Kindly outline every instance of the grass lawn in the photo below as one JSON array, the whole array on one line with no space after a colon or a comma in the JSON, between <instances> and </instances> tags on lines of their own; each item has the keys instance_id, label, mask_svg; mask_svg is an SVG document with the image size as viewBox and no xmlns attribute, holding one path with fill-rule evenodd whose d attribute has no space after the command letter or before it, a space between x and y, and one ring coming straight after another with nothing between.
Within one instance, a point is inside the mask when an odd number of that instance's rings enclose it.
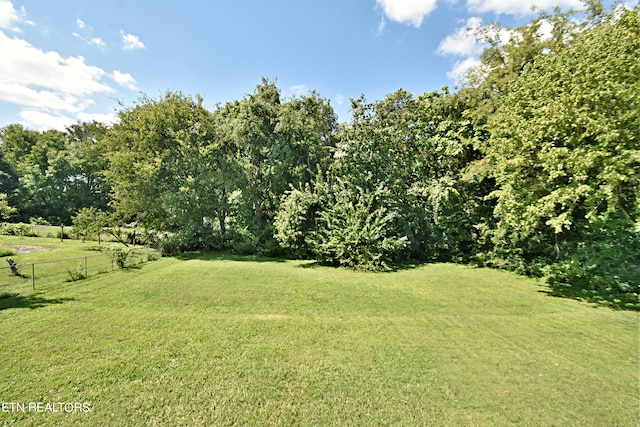
<instances>
[{"instance_id":1,"label":"grass lawn","mask_svg":"<svg viewBox=\"0 0 640 427\"><path fill-rule=\"evenodd\" d=\"M28 293L32 288L32 271L36 275L35 285L37 290L43 286L53 283L73 280L86 274L91 275L114 270L108 250L115 248L123 248L123 244L110 242L101 244L91 241L83 242L79 240L62 240L54 238L10 236L0 235L0 295L8 293ZM148 249L138 246L134 250L135 260L132 256L132 262L146 259ZM20 276L12 275L7 261L10 257L19 265L18 270ZM33 270L31 263L37 263Z\"/></svg>"},{"instance_id":2,"label":"grass lawn","mask_svg":"<svg viewBox=\"0 0 640 427\"><path fill-rule=\"evenodd\" d=\"M551 297L536 282L498 271L443 264L390 273L364 273L320 267L302 261L278 261L205 255L181 258L164 258L133 270L123 270L77 282L49 285L34 293L0 299L0 400L6 402L89 402L90 412L60 413L0 412L0 425L355 425L537 426L556 425L595 426L637 426L639 419L639 313L598 308L576 301Z\"/></svg>"}]
</instances>

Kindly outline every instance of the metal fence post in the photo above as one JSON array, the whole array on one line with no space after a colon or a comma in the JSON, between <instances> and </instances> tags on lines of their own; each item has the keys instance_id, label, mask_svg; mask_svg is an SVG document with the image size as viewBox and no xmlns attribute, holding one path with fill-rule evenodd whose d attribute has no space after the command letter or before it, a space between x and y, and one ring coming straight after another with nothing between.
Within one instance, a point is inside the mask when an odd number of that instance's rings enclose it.
<instances>
[{"instance_id":1,"label":"metal fence post","mask_svg":"<svg viewBox=\"0 0 640 427\"><path fill-rule=\"evenodd\" d=\"M84 264L85 278L88 278L88 271L87 262L87 258L85 255L84 260Z\"/></svg>"},{"instance_id":2,"label":"metal fence post","mask_svg":"<svg viewBox=\"0 0 640 427\"><path fill-rule=\"evenodd\" d=\"M32 290L35 290L35 263L32 263Z\"/></svg>"}]
</instances>

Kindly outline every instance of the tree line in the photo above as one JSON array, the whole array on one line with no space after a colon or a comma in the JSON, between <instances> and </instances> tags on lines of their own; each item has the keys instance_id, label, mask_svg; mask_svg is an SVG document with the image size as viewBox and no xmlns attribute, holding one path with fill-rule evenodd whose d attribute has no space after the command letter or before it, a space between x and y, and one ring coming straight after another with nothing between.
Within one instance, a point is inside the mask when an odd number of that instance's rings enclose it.
<instances>
[{"instance_id":1,"label":"tree line","mask_svg":"<svg viewBox=\"0 0 640 427\"><path fill-rule=\"evenodd\" d=\"M206 249L313 258L324 264L383 271L411 262L472 262L545 277L559 294L637 296L640 281L640 9L617 6L606 12L599 1L588 1L583 11L540 15L525 26L509 29L510 41L500 40L497 23L479 35L486 44L481 66L470 72L463 86L415 96L401 89L379 101L370 102L363 96L352 101L352 120L340 124L329 102L316 92L284 99L275 82L263 79L252 94L209 110L201 98L170 91L157 99L142 96L133 106L120 108L117 124L79 123L61 131L33 131L16 124L0 129L0 216L10 220L82 225L86 229L133 222L160 233L164 253ZM550 23L551 34L540 33Z\"/></svg>"}]
</instances>

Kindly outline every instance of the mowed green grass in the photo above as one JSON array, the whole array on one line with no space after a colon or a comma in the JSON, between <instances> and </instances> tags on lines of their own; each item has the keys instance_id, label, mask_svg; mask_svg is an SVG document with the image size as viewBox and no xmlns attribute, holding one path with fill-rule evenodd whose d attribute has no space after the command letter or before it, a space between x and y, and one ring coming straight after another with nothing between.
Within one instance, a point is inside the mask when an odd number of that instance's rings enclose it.
<instances>
[{"instance_id":1,"label":"mowed green grass","mask_svg":"<svg viewBox=\"0 0 640 427\"><path fill-rule=\"evenodd\" d=\"M639 419L639 313L593 307L581 302L549 297L537 283L498 271L442 264L391 273L373 274L314 266L308 262L264 260L205 255L182 259L164 258L130 271L120 271L78 282L51 285L34 294L0 299L0 400L7 402L91 402L89 413L38 413L0 412L0 425L352 425L417 425L474 426L518 425L637 426Z\"/></svg>"},{"instance_id":2,"label":"mowed green grass","mask_svg":"<svg viewBox=\"0 0 640 427\"><path fill-rule=\"evenodd\" d=\"M104 272L108 272L114 269L108 249L119 248L124 248L123 244L110 242L99 244L95 241L63 240L53 238L9 236L1 235L0 240L0 251L11 251L14 255L0 256L0 295L14 293L27 294L32 290L33 284L31 274L35 272L35 285L37 292L44 286L54 283L72 280L79 275L85 273L85 256L86 258L86 271L90 276ZM136 256L131 259L132 264L141 260L145 260L149 252L155 255L157 251L138 246L134 247L129 246ZM13 259L18 265L19 276L12 275L7 262L9 258ZM35 263L33 270L31 263Z\"/></svg>"}]
</instances>

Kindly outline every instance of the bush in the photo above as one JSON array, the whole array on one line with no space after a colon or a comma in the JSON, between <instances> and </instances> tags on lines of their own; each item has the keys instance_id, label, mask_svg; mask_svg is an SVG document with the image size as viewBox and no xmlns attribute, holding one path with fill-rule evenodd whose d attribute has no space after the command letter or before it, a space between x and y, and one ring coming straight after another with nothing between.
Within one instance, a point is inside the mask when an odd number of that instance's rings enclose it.
<instances>
[{"instance_id":1,"label":"bush","mask_svg":"<svg viewBox=\"0 0 640 427\"><path fill-rule=\"evenodd\" d=\"M51 224L50 222L41 217L31 217L29 221L30 224L33 225L39 225L50 226Z\"/></svg>"},{"instance_id":2,"label":"bush","mask_svg":"<svg viewBox=\"0 0 640 427\"><path fill-rule=\"evenodd\" d=\"M71 239L71 238L70 234L66 231L63 233L62 234L61 230L58 230L55 237L58 239Z\"/></svg>"},{"instance_id":3,"label":"bush","mask_svg":"<svg viewBox=\"0 0 640 427\"><path fill-rule=\"evenodd\" d=\"M34 237L37 235L33 231L33 227L28 224L21 223L13 224L7 223L0 226L0 234L5 235L9 235L27 237Z\"/></svg>"},{"instance_id":4,"label":"bush","mask_svg":"<svg viewBox=\"0 0 640 427\"><path fill-rule=\"evenodd\" d=\"M70 269L66 269L70 277L68 281L73 282L85 279L86 278L84 269L83 267L79 267L74 270Z\"/></svg>"},{"instance_id":5,"label":"bush","mask_svg":"<svg viewBox=\"0 0 640 427\"><path fill-rule=\"evenodd\" d=\"M120 268L126 268L128 261L133 257L133 251L129 248L115 248L110 250L110 255L114 263Z\"/></svg>"},{"instance_id":6,"label":"bush","mask_svg":"<svg viewBox=\"0 0 640 427\"><path fill-rule=\"evenodd\" d=\"M221 239L218 233L215 233L214 230L208 227L188 227L177 231L170 235L165 235L159 244L162 255L171 256L188 251L201 250L215 250L221 248Z\"/></svg>"},{"instance_id":7,"label":"bush","mask_svg":"<svg viewBox=\"0 0 640 427\"><path fill-rule=\"evenodd\" d=\"M578 243L573 251L563 259L544 268L544 275L547 282L554 292L560 295L575 296L582 296L592 299L601 299L610 301L615 299L634 300L638 306L637 295L640 291L640 233L633 229L618 222L593 222L585 227L584 240Z\"/></svg>"},{"instance_id":8,"label":"bush","mask_svg":"<svg viewBox=\"0 0 640 427\"><path fill-rule=\"evenodd\" d=\"M313 253L322 264L338 265L360 270L390 270L399 263L404 250L408 245L408 238L398 234L396 225L397 213L386 203L389 196L389 190L381 184L371 191L341 180L336 181L328 195L328 199L319 212L317 218L317 231L311 231L305 240Z\"/></svg>"},{"instance_id":9,"label":"bush","mask_svg":"<svg viewBox=\"0 0 640 427\"><path fill-rule=\"evenodd\" d=\"M232 229L230 232L230 238L232 251L237 254L246 255L255 254L260 239L246 227L238 227Z\"/></svg>"},{"instance_id":10,"label":"bush","mask_svg":"<svg viewBox=\"0 0 640 427\"><path fill-rule=\"evenodd\" d=\"M17 254L13 251L9 249L0 249L0 257L4 257L16 255Z\"/></svg>"}]
</instances>

